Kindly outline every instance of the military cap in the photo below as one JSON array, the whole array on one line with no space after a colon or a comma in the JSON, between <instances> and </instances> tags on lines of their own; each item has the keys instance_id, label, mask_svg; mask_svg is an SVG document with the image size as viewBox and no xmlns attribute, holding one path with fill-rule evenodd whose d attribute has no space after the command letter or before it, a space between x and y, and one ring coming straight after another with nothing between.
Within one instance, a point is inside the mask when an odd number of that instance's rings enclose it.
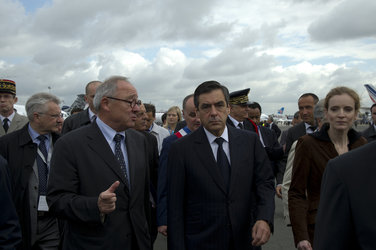
<instances>
[{"instance_id":1,"label":"military cap","mask_svg":"<svg viewBox=\"0 0 376 250\"><path fill-rule=\"evenodd\" d=\"M229 103L232 104L236 105L241 104L247 104L248 102L248 95L250 91L250 88L248 88L246 89L240 90L232 92L229 95Z\"/></svg>"},{"instance_id":2,"label":"military cap","mask_svg":"<svg viewBox=\"0 0 376 250\"><path fill-rule=\"evenodd\" d=\"M6 79L0 79L0 93L9 93L15 95L16 95L16 85L14 81Z\"/></svg>"}]
</instances>

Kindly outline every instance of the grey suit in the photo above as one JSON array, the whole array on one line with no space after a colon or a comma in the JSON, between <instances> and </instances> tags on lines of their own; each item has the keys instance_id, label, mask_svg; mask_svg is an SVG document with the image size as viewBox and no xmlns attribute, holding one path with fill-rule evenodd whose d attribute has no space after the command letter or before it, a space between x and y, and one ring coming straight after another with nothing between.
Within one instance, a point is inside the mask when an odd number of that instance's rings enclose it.
<instances>
[{"instance_id":1,"label":"grey suit","mask_svg":"<svg viewBox=\"0 0 376 250\"><path fill-rule=\"evenodd\" d=\"M126 130L126 140L131 188L127 188L127 183L117 160L96 122L75 130L60 138L55 147L51 162L51 169L47 199L51 211L59 217L66 220L66 229L62 240L64 249L101 249L105 250L128 249L138 249L142 250L151 249L151 241L149 231L150 216L149 197L149 173L148 166L149 160L147 140L143 134L131 129ZM120 185L116 190L117 199L116 204L116 210L106 216L104 223L101 222L99 209L97 203L99 194L109 188L116 181L120 181Z\"/></svg>"},{"instance_id":2,"label":"grey suit","mask_svg":"<svg viewBox=\"0 0 376 250\"><path fill-rule=\"evenodd\" d=\"M11 122L7 132L6 133L2 125L0 127L0 136L2 136L6 134L8 134L12 132L21 129L27 122L28 124L28 119L26 116L20 115L17 113L15 113L15 115L12 120L12 122Z\"/></svg>"}]
</instances>

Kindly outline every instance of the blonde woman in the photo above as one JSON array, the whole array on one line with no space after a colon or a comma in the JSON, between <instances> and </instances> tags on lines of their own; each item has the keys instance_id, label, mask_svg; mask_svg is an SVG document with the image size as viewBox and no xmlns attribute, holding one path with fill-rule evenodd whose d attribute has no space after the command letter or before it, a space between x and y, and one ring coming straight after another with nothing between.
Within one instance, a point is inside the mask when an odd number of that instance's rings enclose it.
<instances>
[{"instance_id":1,"label":"blonde woman","mask_svg":"<svg viewBox=\"0 0 376 250\"><path fill-rule=\"evenodd\" d=\"M163 127L167 129L171 135L172 133L173 135L176 126L178 122L182 119L181 111L179 107L177 106L172 106L167 112L167 116L166 123Z\"/></svg>"},{"instance_id":2,"label":"blonde woman","mask_svg":"<svg viewBox=\"0 0 376 250\"><path fill-rule=\"evenodd\" d=\"M298 141L295 152L295 157L292 170L292 176L290 188L288 194L289 210L290 218L296 246L300 250L311 250L315 248L312 245L314 238L315 219L318 209L320 198L320 191L322 176L325 169L326 165L329 160L367 143L366 139L353 129L352 126L357 117L360 106L360 102L358 94L352 89L345 87L336 87L329 91L325 99L324 106L325 117L327 122L322 126L320 130L311 134L301 137Z\"/></svg>"}]
</instances>

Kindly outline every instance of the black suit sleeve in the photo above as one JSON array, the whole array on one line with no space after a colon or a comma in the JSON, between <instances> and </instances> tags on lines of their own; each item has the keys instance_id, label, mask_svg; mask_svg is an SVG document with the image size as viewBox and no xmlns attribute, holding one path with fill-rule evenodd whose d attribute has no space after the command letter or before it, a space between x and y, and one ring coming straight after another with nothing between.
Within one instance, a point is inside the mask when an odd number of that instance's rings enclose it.
<instances>
[{"instance_id":1,"label":"black suit sleeve","mask_svg":"<svg viewBox=\"0 0 376 250\"><path fill-rule=\"evenodd\" d=\"M174 232L173 234L169 234L168 241L168 245L170 249L177 249L184 250L185 248L184 217L184 204L185 196L184 198L185 188L185 172L183 158L181 149L179 150L175 142L171 147L169 153L167 168L167 175L168 197L168 207L167 211L168 215L168 230Z\"/></svg>"},{"instance_id":2,"label":"black suit sleeve","mask_svg":"<svg viewBox=\"0 0 376 250\"><path fill-rule=\"evenodd\" d=\"M15 246L21 242L21 232L18 217L13 202L11 195L11 188L9 178L9 173L8 173L6 160L2 157L0 157L0 211L0 249L15 249Z\"/></svg>"},{"instance_id":3,"label":"black suit sleeve","mask_svg":"<svg viewBox=\"0 0 376 250\"><path fill-rule=\"evenodd\" d=\"M321 249L335 250L346 249L356 249L349 247L346 239L352 239L357 236L354 231L354 226L351 219L352 217L351 210L347 189L345 185L339 176L334 165L332 160L328 162L328 163L322 179L320 203L316 220L314 243L314 249Z\"/></svg>"},{"instance_id":4,"label":"black suit sleeve","mask_svg":"<svg viewBox=\"0 0 376 250\"><path fill-rule=\"evenodd\" d=\"M74 155L74 150L70 144L63 137L58 140L54 147L54 150L51 161L51 167L48 184L48 188L47 201L51 212L55 213L56 216L60 218L87 223L101 224L100 215L99 217L100 212L97 204L99 192L97 196L92 197L81 195L79 195L80 191L80 180L79 171L76 167L76 164L70 155Z\"/></svg>"}]
</instances>

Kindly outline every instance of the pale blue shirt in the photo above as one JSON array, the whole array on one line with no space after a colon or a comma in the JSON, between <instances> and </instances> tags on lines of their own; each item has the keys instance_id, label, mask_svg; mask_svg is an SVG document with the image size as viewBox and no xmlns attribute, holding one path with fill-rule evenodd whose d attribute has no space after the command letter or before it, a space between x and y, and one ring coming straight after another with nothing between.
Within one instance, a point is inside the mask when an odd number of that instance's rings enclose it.
<instances>
[{"instance_id":1,"label":"pale blue shirt","mask_svg":"<svg viewBox=\"0 0 376 250\"><path fill-rule=\"evenodd\" d=\"M43 160L47 165L48 169L50 169L50 161L52 153L52 137L50 133L46 134L43 135L47 138L44 142L48 153L47 159L43 159L45 157L42 157ZM37 138L40 134L33 129L29 123L28 127L28 131L31 138L33 142L34 143L38 145L38 148L41 141Z\"/></svg>"},{"instance_id":2,"label":"pale blue shirt","mask_svg":"<svg viewBox=\"0 0 376 250\"><path fill-rule=\"evenodd\" d=\"M98 126L105 138L115 156L115 143L114 138L116 134L120 134L124 136L121 144L121 148L124 158L126 166L126 170L128 178L129 186L130 184L129 165L128 157L127 154L127 150L125 140L126 139L125 135L125 131L117 132L111 128L111 127L106 124L98 117L97 116L96 121L96 122Z\"/></svg>"},{"instance_id":3,"label":"pale blue shirt","mask_svg":"<svg viewBox=\"0 0 376 250\"><path fill-rule=\"evenodd\" d=\"M217 160L217 157L218 145L215 141L215 139L218 137L210 133L204 126L204 130L214 155L215 160ZM227 126L226 126L221 136L224 140L223 144L222 145L224 151L231 166L231 162L229 148L229 142Z\"/></svg>"},{"instance_id":4,"label":"pale blue shirt","mask_svg":"<svg viewBox=\"0 0 376 250\"><path fill-rule=\"evenodd\" d=\"M89 108L88 107L88 112L90 121L93 122L94 118L94 116L96 116L94 112Z\"/></svg>"}]
</instances>

